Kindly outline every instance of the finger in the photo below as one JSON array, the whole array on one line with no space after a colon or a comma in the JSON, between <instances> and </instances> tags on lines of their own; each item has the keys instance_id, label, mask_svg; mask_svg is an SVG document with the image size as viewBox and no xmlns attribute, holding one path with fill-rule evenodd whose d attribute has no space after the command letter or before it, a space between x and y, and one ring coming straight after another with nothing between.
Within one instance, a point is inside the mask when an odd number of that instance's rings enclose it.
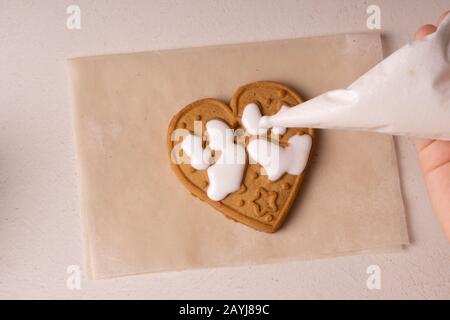
<instances>
[{"instance_id":1,"label":"finger","mask_svg":"<svg viewBox=\"0 0 450 320\"><path fill-rule=\"evenodd\" d=\"M418 138L415 140L416 144L416 149L419 153L420 152L430 145L434 140L430 139L420 138Z\"/></svg>"},{"instance_id":2,"label":"finger","mask_svg":"<svg viewBox=\"0 0 450 320\"><path fill-rule=\"evenodd\" d=\"M415 39L420 39L430 34L435 32L437 28L436 27L436 26L429 24L428 24L421 27L416 31L415 35Z\"/></svg>"},{"instance_id":3,"label":"finger","mask_svg":"<svg viewBox=\"0 0 450 320\"><path fill-rule=\"evenodd\" d=\"M440 23L445 19L448 14L450 14L450 10L449 10L445 12L438 17L437 22L438 27Z\"/></svg>"},{"instance_id":4,"label":"finger","mask_svg":"<svg viewBox=\"0 0 450 320\"><path fill-rule=\"evenodd\" d=\"M433 25L428 24L421 27L416 31L415 37L416 39L420 39L436 31L437 27ZM431 144L434 140L430 139L422 139L418 138L417 140L416 138L416 148L418 152L419 152L424 149ZM438 25L445 19L448 14L450 14L450 9L439 16L437 20L437 25Z\"/></svg>"}]
</instances>

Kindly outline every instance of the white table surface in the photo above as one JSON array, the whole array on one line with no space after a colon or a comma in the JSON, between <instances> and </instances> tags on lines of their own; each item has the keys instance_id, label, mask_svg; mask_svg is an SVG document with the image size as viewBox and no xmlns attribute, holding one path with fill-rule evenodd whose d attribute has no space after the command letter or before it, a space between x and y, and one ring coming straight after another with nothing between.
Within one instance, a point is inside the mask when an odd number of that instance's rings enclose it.
<instances>
[{"instance_id":1,"label":"white table surface","mask_svg":"<svg viewBox=\"0 0 450 320\"><path fill-rule=\"evenodd\" d=\"M118 1L0 0L0 298L290 298L450 298L450 247L445 240L434 217L411 139L396 138L401 177L412 245L400 252L354 256L249 267L210 269L134 276L110 280L90 281L83 279L80 290L69 290L66 285L68 265L82 265L82 250L78 198L77 170L65 59L74 56L257 41L361 31L366 31L367 7L372 1L355 0L265 1L250 0ZM410 40L419 24L433 23L440 13L450 8L447 0L376 0L380 7L384 50L388 54ZM66 7L77 3L81 9L81 30L67 30L66 25ZM370 290L366 288L367 267L374 264L381 267L381 290Z\"/></svg>"}]
</instances>

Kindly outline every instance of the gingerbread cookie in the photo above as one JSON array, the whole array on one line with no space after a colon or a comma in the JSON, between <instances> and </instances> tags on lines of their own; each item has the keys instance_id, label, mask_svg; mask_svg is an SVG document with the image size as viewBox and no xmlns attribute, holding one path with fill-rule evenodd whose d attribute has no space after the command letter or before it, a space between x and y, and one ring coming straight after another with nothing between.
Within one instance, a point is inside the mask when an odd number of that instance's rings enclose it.
<instances>
[{"instance_id":1,"label":"gingerbread cookie","mask_svg":"<svg viewBox=\"0 0 450 320\"><path fill-rule=\"evenodd\" d=\"M258 126L261 116L274 114L301 103L302 99L294 90L283 84L267 81L260 81L243 86L234 94L229 105L217 99L202 99L189 104L174 116L169 125L167 139L172 168L180 180L192 194L215 208L229 218L260 231L274 232L282 225L301 185L304 176L314 138L314 130L309 128L288 128L274 127L268 130Z\"/></svg>"}]
</instances>

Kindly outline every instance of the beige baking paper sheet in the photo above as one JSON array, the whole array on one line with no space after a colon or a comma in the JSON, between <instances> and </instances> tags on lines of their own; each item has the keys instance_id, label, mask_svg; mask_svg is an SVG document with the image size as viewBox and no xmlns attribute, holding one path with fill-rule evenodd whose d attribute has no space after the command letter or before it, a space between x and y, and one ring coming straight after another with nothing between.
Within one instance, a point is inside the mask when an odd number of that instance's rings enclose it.
<instances>
[{"instance_id":1,"label":"beige baking paper sheet","mask_svg":"<svg viewBox=\"0 0 450 320\"><path fill-rule=\"evenodd\" d=\"M275 80L291 85L306 99L332 89L345 87L383 58L379 33L364 33L301 39L129 54L88 57L69 60L80 177L81 211L84 234L86 266L89 277L94 279L149 272L211 267L256 264L307 259L397 248L408 243L408 238L393 140L390 136L367 133L330 131L319 131L317 147L304 184L284 226L274 234L261 233L225 218L222 214L195 198L184 188L170 168L166 142L167 127L172 116L190 102L200 98L211 97L228 100L239 86L258 80Z\"/></svg>"}]
</instances>

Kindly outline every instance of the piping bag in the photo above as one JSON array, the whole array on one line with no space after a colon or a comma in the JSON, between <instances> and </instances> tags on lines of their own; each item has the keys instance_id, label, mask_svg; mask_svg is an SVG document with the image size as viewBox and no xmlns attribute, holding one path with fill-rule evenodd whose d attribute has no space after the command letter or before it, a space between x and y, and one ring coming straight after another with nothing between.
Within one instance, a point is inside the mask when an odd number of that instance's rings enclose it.
<instances>
[{"instance_id":1,"label":"piping bag","mask_svg":"<svg viewBox=\"0 0 450 320\"><path fill-rule=\"evenodd\" d=\"M397 135L401 135L444 140L450 140L450 15L448 15L435 32L422 39L414 41L404 46L379 63L345 89L333 90L320 95L299 105L289 108L282 108L276 115L261 117L259 124L260 128L283 127L305 127L370 131Z\"/></svg>"}]
</instances>

